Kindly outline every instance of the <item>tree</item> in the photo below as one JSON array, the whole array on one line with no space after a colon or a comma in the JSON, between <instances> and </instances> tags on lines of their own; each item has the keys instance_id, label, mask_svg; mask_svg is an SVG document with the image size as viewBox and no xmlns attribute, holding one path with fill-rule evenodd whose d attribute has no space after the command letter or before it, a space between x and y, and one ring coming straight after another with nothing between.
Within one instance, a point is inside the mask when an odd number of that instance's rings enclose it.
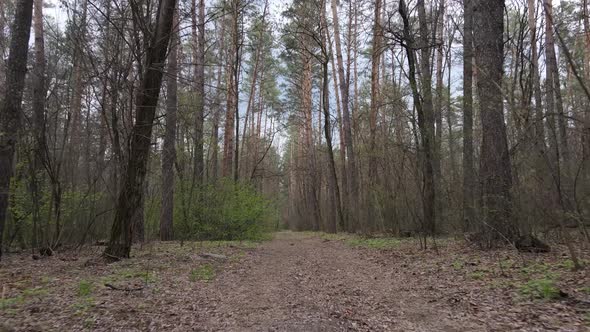
<instances>
[{"instance_id":1,"label":"tree","mask_svg":"<svg viewBox=\"0 0 590 332\"><path fill-rule=\"evenodd\" d=\"M472 224L475 220L474 192L475 182L473 148L473 93L472 95L473 82L473 0L464 0L463 4L464 12L463 39L463 212L464 230L473 228Z\"/></svg>"},{"instance_id":2,"label":"tree","mask_svg":"<svg viewBox=\"0 0 590 332\"><path fill-rule=\"evenodd\" d=\"M19 0L16 4L15 19L12 26L12 36L9 49L9 55L7 63L6 84L6 90L0 105L0 259L2 255L2 242L4 226L7 216L7 210L9 201L10 183L13 172L14 158L18 136L18 132L21 126L21 109L26 71L27 59L33 8L33 0Z\"/></svg>"},{"instance_id":3,"label":"tree","mask_svg":"<svg viewBox=\"0 0 590 332\"><path fill-rule=\"evenodd\" d=\"M165 241L173 240L174 194L174 164L176 160L176 150L175 146L176 140L177 113L178 101L177 95L178 89L178 58L179 54L178 50L180 41L178 32L179 26L176 14L175 19L173 36L171 38L170 52L168 58L167 90L166 109L166 123L164 140L162 154L162 205L160 219L160 240Z\"/></svg>"},{"instance_id":4,"label":"tree","mask_svg":"<svg viewBox=\"0 0 590 332\"><path fill-rule=\"evenodd\" d=\"M422 105L422 120L419 119L421 129L422 151L424 158L423 162L424 204L423 202L424 233L434 235L436 218L436 198L434 172L437 157L435 151L435 119L433 106L432 87L432 76L430 58L431 50L426 12L423 0L418 0L417 4L419 21L419 25L421 44L421 56L420 63L422 96L423 100Z\"/></svg>"},{"instance_id":5,"label":"tree","mask_svg":"<svg viewBox=\"0 0 590 332\"><path fill-rule=\"evenodd\" d=\"M347 190L351 193L348 196L349 200L348 203L352 212L350 217L352 217L351 223L357 223L358 213L357 203L359 200L359 186L356 172L357 166L356 155L354 149L351 125L350 104L350 72L348 69L348 75L345 74L340 34L340 27L337 0L331 0L331 5L333 22L334 36L338 73L338 78L333 78L339 81L339 86L341 98L342 112L342 128L344 131L343 135L346 152L342 151L347 157L346 178L350 186ZM347 62L350 64L350 55Z\"/></svg>"},{"instance_id":6,"label":"tree","mask_svg":"<svg viewBox=\"0 0 590 332\"><path fill-rule=\"evenodd\" d=\"M38 227L41 221L40 216L41 192L40 172L42 172L46 149L45 130L45 112L46 84L45 75L46 67L44 39L43 14L43 0L34 0L34 31L35 37L34 41L35 51L35 60L33 72L35 78L33 82L33 104L34 142L34 152L33 161L30 166L31 170L31 176L30 187L33 206L32 219L33 219L32 242L33 249L38 246Z\"/></svg>"},{"instance_id":7,"label":"tree","mask_svg":"<svg viewBox=\"0 0 590 332\"><path fill-rule=\"evenodd\" d=\"M381 58L383 30L380 22L381 14L382 0L376 0L375 3L372 41L371 64L371 95L369 121L369 126L370 130L369 137L369 151L370 155L368 176L373 187L372 191L376 190L375 186L377 178L377 142L376 138L377 132L377 118L379 110L380 97L379 92L380 78L379 71ZM366 222L372 222L375 217L372 208L369 208L369 220ZM370 195L369 204L375 204L375 196L372 192Z\"/></svg>"},{"instance_id":8,"label":"tree","mask_svg":"<svg viewBox=\"0 0 590 332\"><path fill-rule=\"evenodd\" d=\"M158 4L157 17L154 31L146 48L146 64L139 91L135 103L137 114L136 120L131 135L130 151L126 169L122 181L123 186L119 194L116 207L115 218L111 230L111 236L105 252L105 256L113 258L128 258L130 253L132 238L132 217L139 207L143 193L143 183L146 175L147 161L151 142L152 128L162 80L164 63L167 55L176 3L176 0L160 0Z\"/></svg>"},{"instance_id":9,"label":"tree","mask_svg":"<svg viewBox=\"0 0 590 332\"><path fill-rule=\"evenodd\" d=\"M193 37L195 45L195 66L194 70L196 102L195 121L195 140L194 163L194 181L198 184L202 184L203 180L204 172L203 145L203 129L204 117L205 95L205 5L204 0L199 0L198 9L198 23L195 17L195 0L192 3L193 31ZM194 27L198 27L198 33L194 33Z\"/></svg>"},{"instance_id":10,"label":"tree","mask_svg":"<svg viewBox=\"0 0 590 332\"><path fill-rule=\"evenodd\" d=\"M482 198L485 227L482 231L483 244L488 247L492 246L506 240L514 241L518 234L517 228L511 217L511 197L512 177L506 130L504 119L502 86L504 47L503 35L504 31L504 0L482 0L475 3L473 16L474 30L475 57L479 76L477 83L481 116L482 133L480 175L482 186Z\"/></svg>"},{"instance_id":11,"label":"tree","mask_svg":"<svg viewBox=\"0 0 590 332\"><path fill-rule=\"evenodd\" d=\"M222 177L230 177L233 170L235 180L238 175L235 171L237 169L238 161L234 156L238 143L237 141L239 132L239 119L238 115L239 105L239 94L238 83L239 79L240 57L241 40L240 27L240 20L242 5L241 0L232 0L229 8L230 12L230 32L231 40L226 69L227 89L226 114L224 137L224 151L222 167Z\"/></svg>"}]
</instances>

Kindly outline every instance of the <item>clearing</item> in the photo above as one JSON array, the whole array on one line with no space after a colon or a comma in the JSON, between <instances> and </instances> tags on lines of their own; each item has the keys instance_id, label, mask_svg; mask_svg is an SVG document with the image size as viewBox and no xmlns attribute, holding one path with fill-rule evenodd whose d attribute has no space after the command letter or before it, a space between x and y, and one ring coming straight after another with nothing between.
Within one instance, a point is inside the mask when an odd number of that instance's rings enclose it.
<instances>
[{"instance_id":1,"label":"clearing","mask_svg":"<svg viewBox=\"0 0 590 332\"><path fill-rule=\"evenodd\" d=\"M98 331L345 331L471 331L542 330L587 331L590 317L590 277L587 271L572 272L570 262L559 247L547 254L520 254L507 250L483 252L468 247L461 241L439 240L440 253L430 250L420 250L415 239L364 239L347 235L281 232L271 241L261 243L235 242L157 243L149 244L133 252L134 258L110 264L97 259L103 247L91 247L78 252L64 252L45 259L33 260L26 254L9 254L0 265L0 330L37 331L93 330Z\"/></svg>"}]
</instances>

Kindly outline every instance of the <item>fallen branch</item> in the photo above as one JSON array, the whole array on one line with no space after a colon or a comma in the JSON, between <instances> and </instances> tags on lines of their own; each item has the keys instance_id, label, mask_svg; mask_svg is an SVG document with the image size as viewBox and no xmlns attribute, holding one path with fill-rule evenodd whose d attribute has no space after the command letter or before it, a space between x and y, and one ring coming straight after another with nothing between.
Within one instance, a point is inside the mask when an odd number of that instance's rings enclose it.
<instances>
[{"instance_id":1,"label":"fallen branch","mask_svg":"<svg viewBox=\"0 0 590 332\"><path fill-rule=\"evenodd\" d=\"M140 291L144 289L144 287L143 286L135 288L123 288L117 287L111 284L107 283L104 283L105 287L115 290L130 292L136 291Z\"/></svg>"}]
</instances>

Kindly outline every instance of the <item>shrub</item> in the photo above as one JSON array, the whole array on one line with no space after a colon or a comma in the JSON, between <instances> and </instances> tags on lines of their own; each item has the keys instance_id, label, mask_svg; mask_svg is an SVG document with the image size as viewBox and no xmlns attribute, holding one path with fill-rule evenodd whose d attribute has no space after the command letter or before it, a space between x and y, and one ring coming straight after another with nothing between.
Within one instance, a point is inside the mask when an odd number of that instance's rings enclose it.
<instances>
[{"instance_id":1,"label":"shrub","mask_svg":"<svg viewBox=\"0 0 590 332\"><path fill-rule=\"evenodd\" d=\"M229 181L222 181L215 185L208 185L201 188L193 197L178 190L175 201L175 229L184 239L207 240L263 240L272 229L278 217L278 212L272 201L265 198L248 185L236 183Z\"/></svg>"}]
</instances>

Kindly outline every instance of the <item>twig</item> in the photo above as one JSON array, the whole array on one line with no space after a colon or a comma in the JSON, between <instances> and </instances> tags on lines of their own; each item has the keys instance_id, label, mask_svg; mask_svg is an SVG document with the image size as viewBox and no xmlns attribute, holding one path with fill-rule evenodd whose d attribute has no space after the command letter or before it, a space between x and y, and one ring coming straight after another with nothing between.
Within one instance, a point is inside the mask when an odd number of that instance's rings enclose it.
<instances>
[{"instance_id":1,"label":"twig","mask_svg":"<svg viewBox=\"0 0 590 332\"><path fill-rule=\"evenodd\" d=\"M115 290L130 292L135 291L140 291L144 289L144 286L139 287L135 288L120 288L108 283L105 283L104 285L109 288Z\"/></svg>"}]
</instances>

